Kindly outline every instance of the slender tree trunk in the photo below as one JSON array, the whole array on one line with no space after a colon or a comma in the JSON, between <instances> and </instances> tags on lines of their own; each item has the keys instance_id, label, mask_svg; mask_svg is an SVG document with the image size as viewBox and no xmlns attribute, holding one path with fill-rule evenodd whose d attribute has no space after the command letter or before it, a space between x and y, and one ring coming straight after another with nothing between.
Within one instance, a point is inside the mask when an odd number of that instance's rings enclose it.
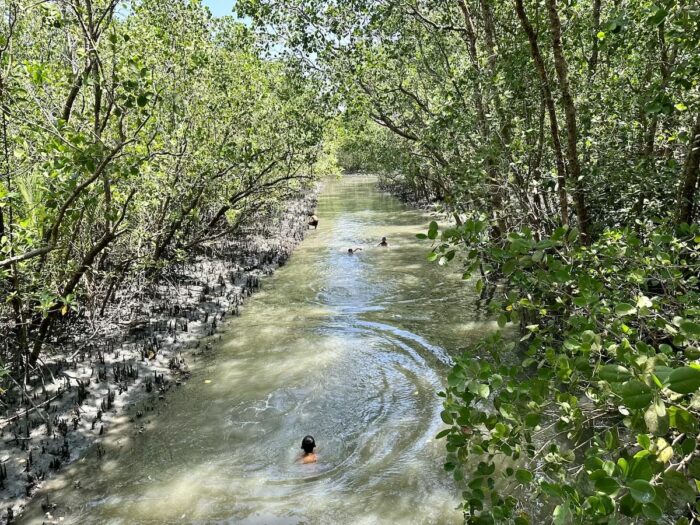
<instances>
[{"instance_id":1,"label":"slender tree trunk","mask_svg":"<svg viewBox=\"0 0 700 525\"><path fill-rule=\"evenodd\" d=\"M528 38L531 54L540 82L541 91L549 119L552 142L554 152L557 175L560 213L560 220L563 225L568 225L568 207L566 183L566 171L559 134L559 129L554 101L552 94L548 77L535 32L526 14L522 0L515 0L516 11L524 31Z\"/></svg>"},{"instance_id":2,"label":"slender tree trunk","mask_svg":"<svg viewBox=\"0 0 700 525\"><path fill-rule=\"evenodd\" d=\"M14 314L15 330L17 338L17 351L14 358L17 369L22 369L29 346L23 306L20 290L20 277L16 261L10 265L10 274L7 279L13 292L11 302ZM6 86L4 71L0 71L0 102L0 108L2 136L3 173L6 180L6 187L8 192L12 192L13 188L12 184L9 148L7 110L5 106L5 98ZM4 215L0 215L0 237L5 236L10 247L9 258L15 257L14 244L14 228L13 205L9 202L8 211L8 223L5 227ZM12 17L16 16L13 10ZM4 47L3 52L8 48Z\"/></svg>"},{"instance_id":3,"label":"slender tree trunk","mask_svg":"<svg viewBox=\"0 0 700 525\"><path fill-rule=\"evenodd\" d=\"M487 111L482 88L482 74L477 51L477 39L471 12L465 0L457 0L461 12L464 20L466 32L466 41L470 60L476 74L477 80L474 91L474 104L476 108L480 131L484 142L488 146L492 141L490 129L487 117ZM489 184L488 194L493 216L496 224L493 230L493 238L499 238L505 234L507 227L503 214L503 203L501 193L502 184L498 177L498 166L492 151L488 151L485 160Z\"/></svg>"},{"instance_id":4,"label":"slender tree trunk","mask_svg":"<svg viewBox=\"0 0 700 525\"><path fill-rule=\"evenodd\" d=\"M555 68L559 82L565 114L567 129L567 154L569 175L573 188L573 195L580 231L584 244L590 244L590 219L585 200L585 195L582 185L580 163L578 157L577 143L578 137L576 111L571 93L568 76L568 66L564 54L561 36L561 24L555 0L547 0L547 4L550 23L550 28Z\"/></svg>"},{"instance_id":5,"label":"slender tree trunk","mask_svg":"<svg viewBox=\"0 0 700 525\"><path fill-rule=\"evenodd\" d=\"M698 181L698 174L700 163L700 112L698 112L691 134L691 142L689 146L683 173L683 178L679 186L678 207L677 224L685 223L692 224L695 218L695 195L697 191Z\"/></svg>"},{"instance_id":6,"label":"slender tree trunk","mask_svg":"<svg viewBox=\"0 0 700 525\"><path fill-rule=\"evenodd\" d=\"M589 68L589 82L591 82L594 76L597 71L599 51L599 41L598 34L600 30L601 0L593 0L593 9L591 23L592 21L592 46L590 58L588 62Z\"/></svg>"},{"instance_id":7,"label":"slender tree trunk","mask_svg":"<svg viewBox=\"0 0 700 525\"><path fill-rule=\"evenodd\" d=\"M116 233L113 230L104 234L85 256L77 270L73 274L61 291L60 296L65 297L73 292L86 272L89 270L96 258L116 237ZM60 311L61 303L55 303L40 323L37 336L34 343L29 359L31 365L36 364L42 348L54 321Z\"/></svg>"}]
</instances>

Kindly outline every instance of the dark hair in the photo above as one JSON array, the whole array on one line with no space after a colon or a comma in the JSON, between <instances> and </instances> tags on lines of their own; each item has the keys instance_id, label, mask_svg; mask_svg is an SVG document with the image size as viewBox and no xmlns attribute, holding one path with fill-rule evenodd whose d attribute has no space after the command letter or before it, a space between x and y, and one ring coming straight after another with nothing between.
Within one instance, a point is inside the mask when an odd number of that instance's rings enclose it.
<instances>
[{"instance_id":1,"label":"dark hair","mask_svg":"<svg viewBox=\"0 0 700 525\"><path fill-rule=\"evenodd\" d=\"M303 438L301 445L302 450L303 449L305 453L309 454L313 452L313 450L316 446L315 441L313 437L309 435L308 435Z\"/></svg>"}]
</instances>

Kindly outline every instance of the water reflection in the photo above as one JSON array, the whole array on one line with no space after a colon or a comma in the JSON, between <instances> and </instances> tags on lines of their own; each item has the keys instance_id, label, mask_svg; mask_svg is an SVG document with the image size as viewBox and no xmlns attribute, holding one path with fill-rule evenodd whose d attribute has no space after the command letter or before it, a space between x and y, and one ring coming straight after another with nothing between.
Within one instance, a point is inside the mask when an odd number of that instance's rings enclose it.
<instances>
[{"instance_id":1,"label":"water reflection","mask_svg":"<svg viewBox=\"0 0 700 525\"><path fill-rule=\"evenodd\" d=\"M426 246L415 239L415 233L425 229L429 218L376 191L373 179L352 177L328 185L318 205L319 229L312 232L287 265L263 284L263 291L249 302L241 318L231 321L216 354L196 366L191 381L171 396L161 413L152 417L145 433L128 438L111 433L106 459L97 460L92 453L46 487L67 523L270 523L460 523L456 490L442 469L443 444L432 441L441 426L438 392L452 358L446 349L458 349L486 328L471 313L474 300L456 274L425 263ZM320 462L311 466L296 463L301 437L310 433L316 437ZM42 513L36 503L24 521L40 524ZM363 245L362 252L349 257L346 249ZM389 238L389 248L376 247L383 235ZM82 480L82 489L72 489L73 480Z\"/></svg>"}]
</instances>

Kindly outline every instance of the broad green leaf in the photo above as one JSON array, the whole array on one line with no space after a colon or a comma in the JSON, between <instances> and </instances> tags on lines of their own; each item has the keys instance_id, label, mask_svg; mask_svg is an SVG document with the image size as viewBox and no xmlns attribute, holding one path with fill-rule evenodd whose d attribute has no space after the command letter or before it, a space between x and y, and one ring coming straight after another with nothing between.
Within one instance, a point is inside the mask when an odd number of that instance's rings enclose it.
<instances>
[{"instance_id":1,"label":"broad green leaf","mask_svg":"<svg viewBox=\"0 0 700 525\"><path fill-rule=\"evenodd\" d=\"M631 374L628 369L619 365L609 364L602 366L599 370L599 375L600 379L613 383L618 383L623 382L631 378Z\"/></svg>"},{"instance_id":2,"label":"broad green leaf","mask_svg":"<svg viewBox=\"0 0 700 525\"><path fill-rule=\"evenodd\" d=\"M663 484L669 498L676 502L684 504L694 502L696 498L696 490L692 487L683 473L673 470L663 474Z\"/></svg>"},{"instance_id":3,"label":"broad green leaf","mask_svg":"<svg viewBox=\"0 0 700 525\"><path fill-rule=\"evenodd\" d=\"M641 503L650 503L656 498L656 492L653 486L648 481L638 479L629 483L630 493L635 500Z\"/></svg>"},{"instance_id":4,"label":"broad green leaf","mask_svg":"<svg viewBox=\"0 0 700 525\"><path fill-rule=\"evenodd\" d=\"M635 409L639 409L646 408L653 398L653 394L650 388L645 384L638 380L630 380L623 384L620 390L620 394L624 403L628 408Z\"/></svg>"},{"instance_id":5,"label":"broad green leaf","mask_svg":"<svg viewBox=\"0 0 700 525\"><path fill-rule=\"evenodd\" d=\"M668 388L673 391L682 394L688 394L693 392L700 388L700 370L695 368L687 366L673 370L668 378Z\"/></svg>"},{"instance_id":6,"label":"broad green leaf","mask_svg":"<svg viewBox=\"0 0 700 525\"><path fill-rule=\"evenodd\" d=\"M616 315L621 317L629 315L634 314L637 310L635 306L628 303L620 303L616 305L614 310Z\"/></svg>"},{"instance_id":7,"label":"broad green leaf","mask_svg":"<svg viewBox=\"0 0 700 525\"><path fill-rule=\"evenodd\" d=\"M696 340L700 340L700 323L695 322L687 320L683 320L679 326L682 333L688 338Z\"/></svg>"},{"instance_id":8,"label":"broad green leaf","mask_svg":"<svg viewBox=\"0 0 700 525\"><path fill-rule=\"evenodd\" d=\"M646 517L652 520L658 520L663 516L662 510L659 506L652 502L651 503L647 503L643 505L643 512Z\"/></svg>"},{"instance_id":9,"label":"broad green leaf","mask_svg":"<svg viewBox=\"0 0 700 525\"><path fill-rule=\"evenodd\" d=\"M613 494L619 490L620 486L616 480L611 477L603 477L595 481L595 485L596 491L606 494Z\"/></svg>"},{"instance_id":10,"label":"broad green leaf","mask_svg":"<svg viewBox=\"0 0 700 525\"><path fill-rule=\"evenodd\" d=\"M447 424L452 424L453 422L453 418L449 411L445 410L443 410L440 415L441 415L441 419Z\"/></svg>"},{"instance_id":11,"label":"broad green leaf","mask_svg":"<svg viewBox=\"0 0 700 525\"><path fill-rule=\"evenodd\" d=\"M528 484L532 481L533 477L532 473L530 471L523 469L519 469L515 472L515 476L518 481L523 484Z\"/></svg>"}]
</instances>

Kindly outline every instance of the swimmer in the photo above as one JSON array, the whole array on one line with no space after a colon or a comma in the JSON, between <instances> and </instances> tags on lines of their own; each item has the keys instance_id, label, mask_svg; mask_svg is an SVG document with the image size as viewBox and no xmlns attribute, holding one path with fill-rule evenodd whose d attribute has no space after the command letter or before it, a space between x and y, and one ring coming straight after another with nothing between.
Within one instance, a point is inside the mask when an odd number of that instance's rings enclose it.
<instances>
[{"instance_id":1,"label":"swimmer","mask_svg":"<svg viewBox=\"0 0 700 525\"><path fill-rule=\"evenodd\" d=\"M303 450L303 455L300 460L303 464L313 463L317 462L317 456L314 452L314 448L316 448L315 440L312 436L308 435L303 438L301 445L301 449Z\"/></svg>"},{"instance_id":2,"label":"swimmer","mask_svg":"<svg viewBox=\"0 0 700 525\"><path fill-rule=\"evenodd\" d=\"M349 248L347 251L348 255L353 255L353 254L362 250L362 248L358 247L354 248Z\"/></svg>"},{"instance_id":3,"label":"swimmer","mask_svg":"<svg viewBox=\"0 0 700 525\"><path fill-rule=\"evenodd\" d=\"M382 239L378 246L387 247L388 247L388 243L386 237L382 237Z\"/></svg>"},{"instance_id":4,"label":"swimmer","mask_svg":"<svg viewBox=\"0 0 700 525\"><path fill-rule=\"evenodd\" d=\"M309 218L309 223L308 221L309 229L312 225L314 228L315 229L317 229L318 223L319 222L317 216L313 215L312 214Z\"/></svg>"}]
</instances>

